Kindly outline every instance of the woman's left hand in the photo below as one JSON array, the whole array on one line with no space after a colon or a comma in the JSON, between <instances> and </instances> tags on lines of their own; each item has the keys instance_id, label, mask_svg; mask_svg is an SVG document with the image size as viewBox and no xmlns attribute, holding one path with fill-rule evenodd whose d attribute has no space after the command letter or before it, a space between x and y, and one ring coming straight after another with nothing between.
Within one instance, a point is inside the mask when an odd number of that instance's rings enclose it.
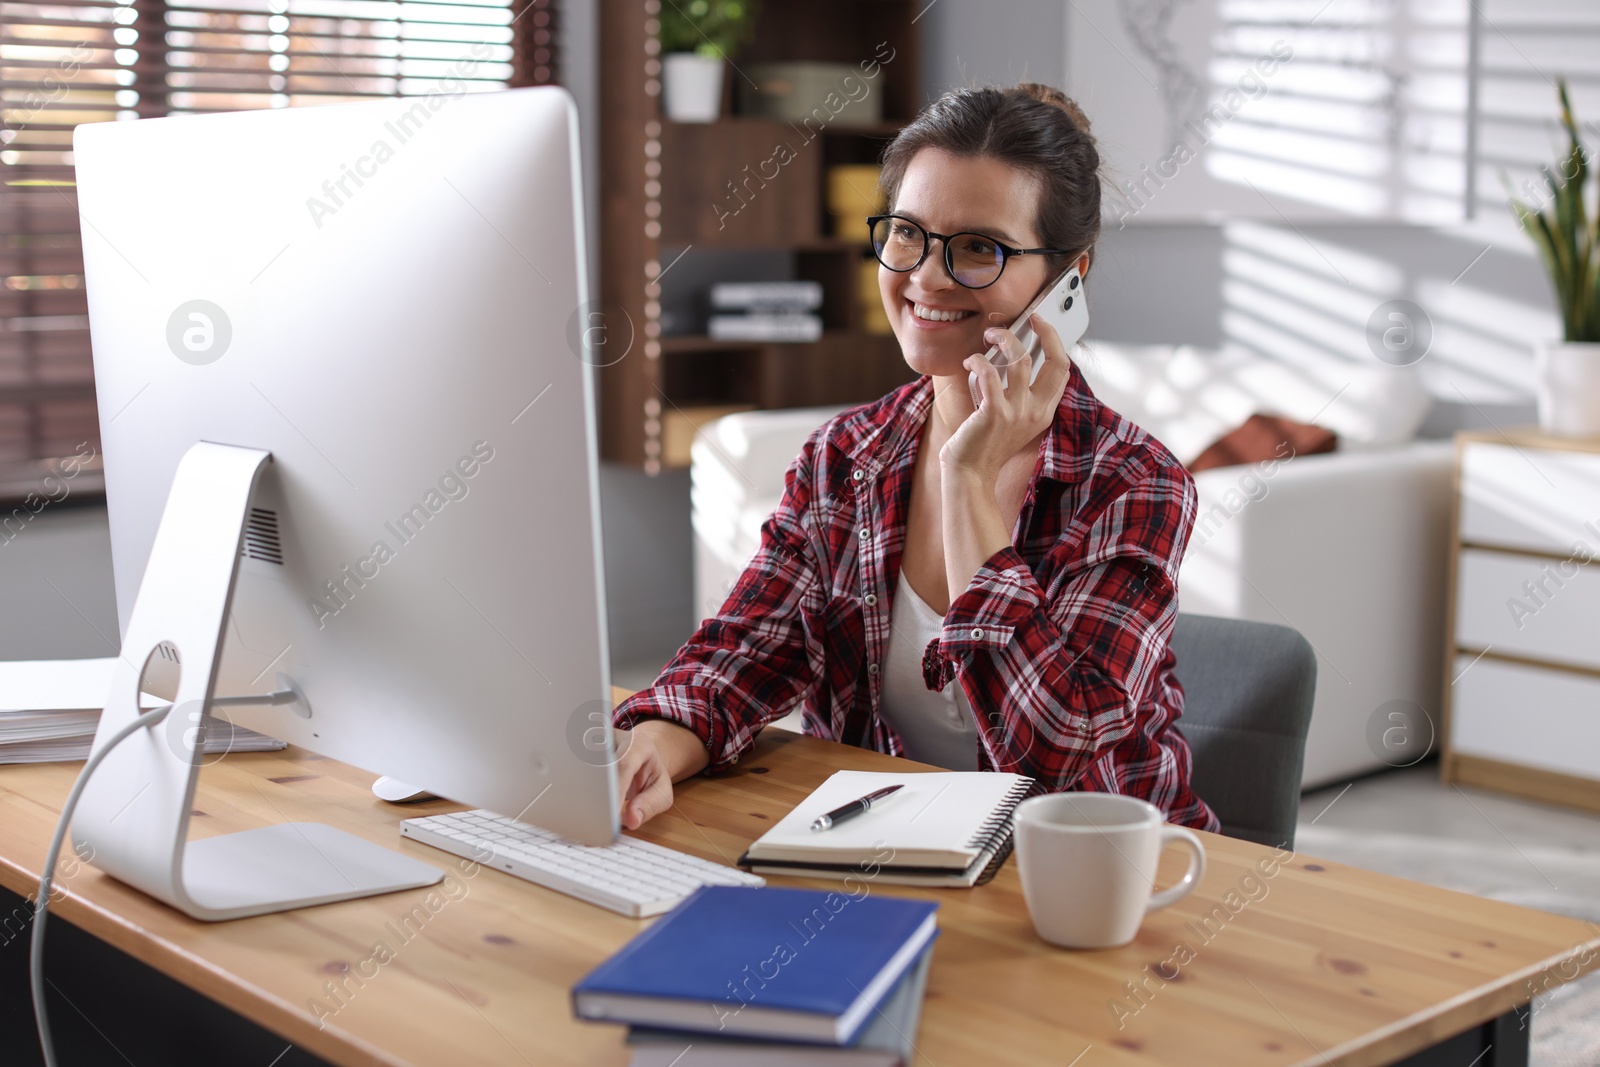
<instances>
[{"instance_id":1,"label":"woman's left hand","mask_svg":"<svg viewBox=\"0 0 1600 1067\"><path fill-rule=\"evenodd\" d=\"M984 332L985 341L1000 345L1009 362L1006 386L1001 386L999 369L978 352L964 360L964 367L977 373L981 402L973 414L966 418L942 447L938 457L944 472L968 474L993 487L1005 463L1052 423L1070 374L1069 358L1057 330L1036 312L1029 322L1042 343L1044 365L1030 386L1030 358L1012 330L993 326Z\"/></svg>"}]
</instances>

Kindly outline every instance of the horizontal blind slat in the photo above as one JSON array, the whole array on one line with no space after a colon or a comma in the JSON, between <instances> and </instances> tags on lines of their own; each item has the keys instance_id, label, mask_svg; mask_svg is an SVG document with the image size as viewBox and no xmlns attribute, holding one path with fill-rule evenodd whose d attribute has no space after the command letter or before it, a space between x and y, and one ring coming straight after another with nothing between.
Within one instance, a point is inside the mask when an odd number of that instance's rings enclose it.
<instances>
[{"instance_id":1,"label":"horizontal blind slat","mask_svg":"<svg viewBox=\"0 0 1600 1067\"><path fill-rule=\"evenodd\" d=\"M81 441L99 442L71 152L72 130L85 122L422 95L454 84L475 91L554 77L557 55L554 0L249 0L233 6L219 0L166 5L154 25L147 9L124 23L134 8L105 0L0 0L0 116L7 126L0 153L7 180L0 195L0 461L74 452ZM464 60L475 63L472 74L460 73Z\"/></svg>"}]
</instances>

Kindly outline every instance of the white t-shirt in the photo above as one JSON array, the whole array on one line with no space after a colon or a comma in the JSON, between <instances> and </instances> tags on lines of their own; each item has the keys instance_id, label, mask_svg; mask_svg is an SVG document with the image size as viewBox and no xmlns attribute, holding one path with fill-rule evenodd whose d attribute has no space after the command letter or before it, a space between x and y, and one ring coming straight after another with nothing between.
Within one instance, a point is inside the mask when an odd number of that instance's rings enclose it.
<instances>
[{"instance_id":1,"label":"white t-shirt","mask_svg":"<svg viewBox=\"0 0 1600 1067\"><path fill-rule=\"evenodd\" d=\"M953 678L942 691L929 690L922 675L922 656L927 645L940 637L945 620L917 595L901 572L893 604L880 711L903 740L906 758L953 770L976 770L978 741L975 721L965 695Z\"/></svg>"}]
</instances>

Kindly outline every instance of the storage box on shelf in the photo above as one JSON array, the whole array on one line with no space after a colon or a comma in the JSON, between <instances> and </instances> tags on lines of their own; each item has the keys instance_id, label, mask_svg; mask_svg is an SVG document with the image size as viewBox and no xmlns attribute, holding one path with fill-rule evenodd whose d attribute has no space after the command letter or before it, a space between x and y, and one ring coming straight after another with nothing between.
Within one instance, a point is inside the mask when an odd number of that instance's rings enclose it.
<instances>
[{"instance_id":1,"label":"storage box on shelf","mask_svg":"<svg viewBox=\"0 0 1600 1067\"><path fill-rule=\"evenodd\" d=\"M1446 737L1442 768L1445 780L1495 789L1600 812L1600 441L1553 438L1531 431L1459 434L1457 441L1456 511L1451 548L1451 626L1445 668Z\"/></svg>"},{"instance_id":2,"label":"storage box on shelf","mask_svg":"<svg viewBox=\"0 0 1600 1067\"><path fill-rule=\"evenodd\" d=\"M874 163L890 138L913 116L920 94L915 0L824 0L804 5L762 4L753 41L734 58L739 66L800 61L846 64L857 72L813 118L794 122L731 114L737 69L731 69L721 118L707 125L666 122L660 110L660 55L654 38L661 0L602 0L600 32L606 41L600 83L601 282L599 300L586 323L605 328L610 354L599 371L602 455L610 460L641 466L650 474L688 461L673 439L673 426L698 424L714 409L798 407L870 401L912 377L892 336L862 307L863 257L869 255L864 218L857 232L839 232L827 205L829 168ZM665 334L662 323L663 286L680 257L722 249L762 249L789 258L796 278L818 281L824 289L822 338L797 342L736 341ZM860 121L874 107L882 120Z\"/></svg>"}]
</instances>

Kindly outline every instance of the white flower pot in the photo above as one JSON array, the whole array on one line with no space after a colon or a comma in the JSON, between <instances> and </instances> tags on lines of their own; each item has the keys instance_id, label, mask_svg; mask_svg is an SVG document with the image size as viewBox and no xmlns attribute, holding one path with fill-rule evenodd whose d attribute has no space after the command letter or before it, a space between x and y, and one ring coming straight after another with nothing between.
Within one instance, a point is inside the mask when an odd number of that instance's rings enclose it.
<instances>
[{"instance_id":1,"label":"white flower pot","mask_svg":"<svg viewBox=\"0 0 1600 1067\"><path fill-rule=\"evenodd\" d=\"M1566 437L1600 437L1600 342L1541 342L1536 347L1535 358L1538 415L1540 427L1545 433Z\"/></svg>"},{"instance_id":2,"label":"white flower pot","mask_svg":"<svg viewBox=\"0 0 1600 1067\"><path fill-rule=\"evenodd\" d=\"M672 121L690 123L711 123L717 120L721 112L722 85L725 64L723 59L685 52L667 54L663 60L664 107L667 117Z\"/></svg>"}]
</instances>

